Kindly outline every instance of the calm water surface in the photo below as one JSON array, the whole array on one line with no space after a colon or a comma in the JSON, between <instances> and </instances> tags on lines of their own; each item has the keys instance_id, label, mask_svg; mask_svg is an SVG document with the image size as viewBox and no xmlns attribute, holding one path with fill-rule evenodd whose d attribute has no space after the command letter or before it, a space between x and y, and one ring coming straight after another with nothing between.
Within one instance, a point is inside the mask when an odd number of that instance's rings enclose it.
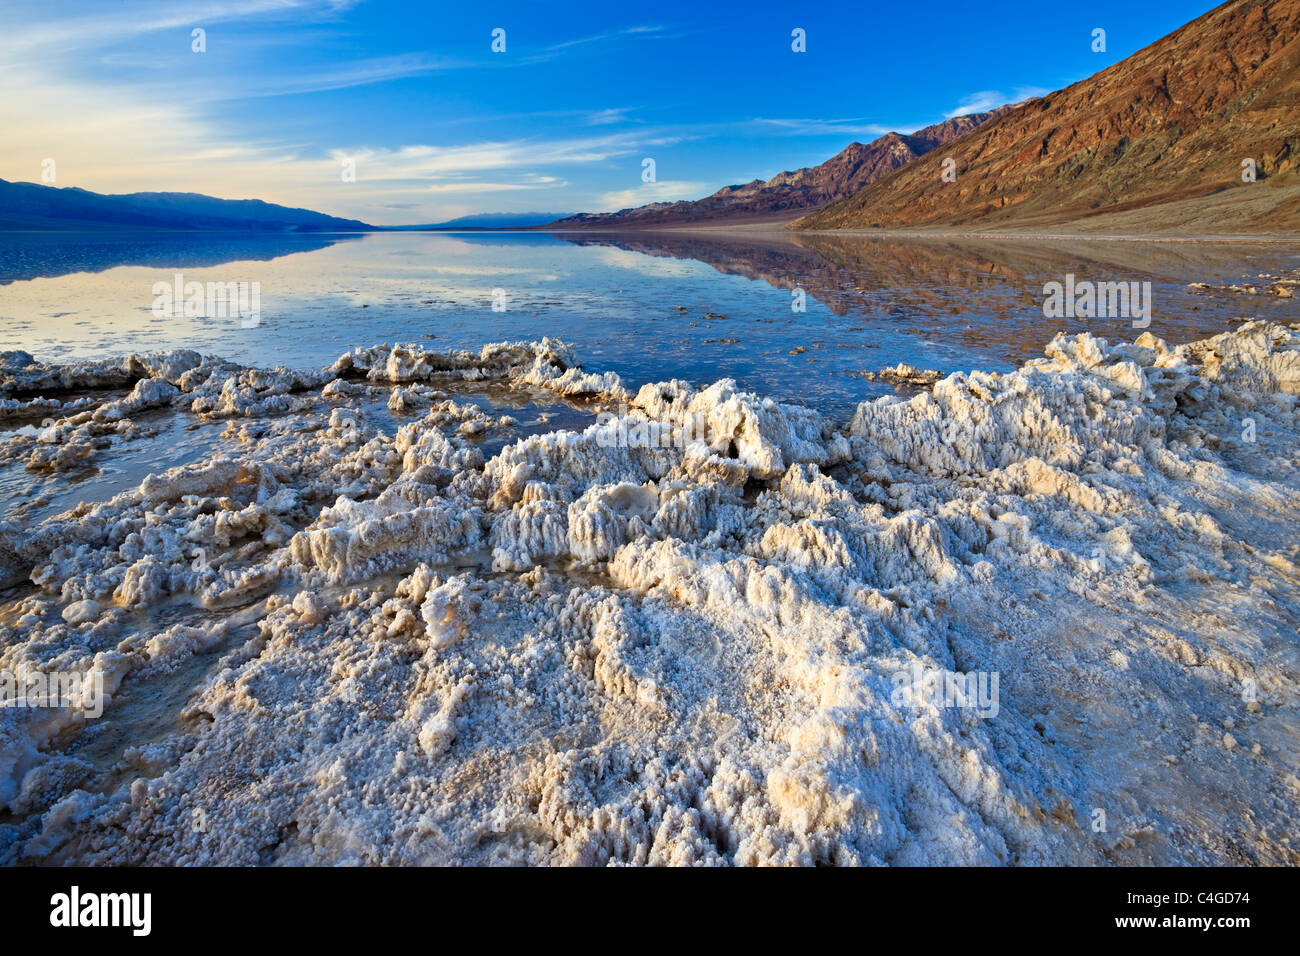
<instances>
[{"instance_id":1,"label":"calm water surface","mask_svg":"<svg viewBox=\"0 0 1300 956\"><path fill-rule=\"evenodd\" d=\"M1151 281L1154 290L1152 333L1175 342L1221 332L1246 315L1289 322L1300 319L1300 299L1190 291L1188 283L1258 283L1258 274L1300 270L1300 244L1120 242L1049 240L898 240L864 237L669 234L559 235L486 233L252 237L11 233L0 235L0 349L26 349L44 362L183 346L251 365L317 366L354 347L401 340L435 348L475 348L488 341L556 336L574 344L586 369L617 371L632 385L676 376L701 384L726 376L779 399L805 402L844 417L858 401L890 390L861 376L902 361L943 372L972 368L1006 370L1037 354L1056 332L1089 330L1114 339L1139 335L1126 320L1045 320L1042 283L1073 273L1080 279ZM262 323L247 330L236 319L153 316L153 283L172 281L179 271L187 281L260 282ZM492 311L493 289L505 290L507 311ZM792 312L792 292L805 292L806 312Z\"/></svg>"}]
</instances>

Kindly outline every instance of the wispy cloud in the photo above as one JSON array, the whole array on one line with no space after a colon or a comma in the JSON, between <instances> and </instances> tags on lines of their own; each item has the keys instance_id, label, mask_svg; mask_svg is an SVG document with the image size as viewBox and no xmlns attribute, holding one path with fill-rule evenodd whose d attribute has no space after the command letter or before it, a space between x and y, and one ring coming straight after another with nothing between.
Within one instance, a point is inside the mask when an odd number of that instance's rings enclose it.
<instances>
[{"instance_id":1,"label":"wispy cloud","mask_svg":"<svg viewBox=\"0 0 1300 956\"><path fill-rule=\"evenodd\" d=\"M105 6L80 16L65 13L56 19L28 24L15 4L10 7L9 16L0 17L5 34L4 53L7 57L27 57L43 49L51 49L63 52L87 48L102 48L112 43L160 30L190 28L197 24L210 24L267 17L288 17L298 20L313 16L331 16L353 4L328 0L223 0L223 2L190 3L180 2L152 2L114 8Z\"/></svg>"},{"instance_id":2,"label":"wispy cloud","mask_svg":"<svg viewBox=\"0 0 1300 956\"><path fill-rule=\"evenodd\" d=\"M664 137L641 137L628 132L603 136L583 137L544 141L525 139L450 146L415 145L393 150L375 148L335 149L330 154L335 163L351 158L370 177L394 180L448 180L484 172L513 169L534 170L557 164L599 163L616 158L635 155Z\"/></svg>"},{"instance_id":3,"label":"wispy cloud","mask_svg":"<svg viewBox=\"0 0 1300 956\"><path fill-rule=\"evenodd\" d=\"M658 25L639 25L582 37L555 44L545 48L546 53L555 53L581 46L605 42L621 38L634 36L663 37L667 34L666 28Z\"/></svg>"},{"instance_id":4,"label":"wispy cloud","mask_svg":"<svg viewBox=\"0 0 1300 956\"><path fill-rule=\"evenodd\" d=\"M597 111L588 115L586 121L588 125L609 125L626 122L629 110L625 108L610 108Z\"/></svg>"},{"instance_id":5,"label":"wispy cloud","mask_svg":"<svg viewBox=\"0 0 1300 956\"><path fill-rule=\"evenodd\" d=\"M859 136L880 136L892 131L903 133L913 131L916 127L892 127L870 122L860 118L854 119L771 118L760 118L754 120L755 124L777 130L785 134L809 136L814 135Z\"/></svg>"},{"instance_id":6,"label":"wispy cloud","mask_svg":"<svg viewBox=\"0 0 1300 956\"><path fill-rule=\"evenodd\" d=\"M950 119L958 116L991 110L1003 105L1018 103L1031 98L1045 95L1051 91L1040 87L1027 86L1017 88L1010 94L995 90L978 91L965 97L956 108L945 113L945 117Z\"/></svg>"},{"instance_id":7,"label":"wispy cloud","mask_svg":"<svg viewBox=\"0 0 1300 956\"><path fill-rule=\"evenodd\" d=\"M228 88L213 91L209 99L229 99L319 92L366 85L433 73L437 71L465 67L466 63L419 53L410 53L345 62L330 70L314 74L288 76L277 78L259 77L257 86Z\"/></svg>"},{"instance_id":8,"label":"wispy cloud","mask_svg":"<svg viewBox=\"0 0 1300 956\"><path fill-rule=\"evenodd\" d=\"M495 192L560 188L567 186L568 182L556 177L538 177L531 180L515 182L492 182L470 181L432 184L424 188L429 192L444 194L471 194Z\"/></svg>"},{"instance_id":9,"label":"wispy cloud","mask_svg":"<svg viewBox=\"0 0 1300 956\"><path fill-rule=\"evenodd\" d=\"M604 193L599 199L599 211L605 212L614 211L655 202L669 202L698 198L712 191L708 183L685 181L662 181L651 183L645 183L637 187Z\"/></svg>"}]
</instances>

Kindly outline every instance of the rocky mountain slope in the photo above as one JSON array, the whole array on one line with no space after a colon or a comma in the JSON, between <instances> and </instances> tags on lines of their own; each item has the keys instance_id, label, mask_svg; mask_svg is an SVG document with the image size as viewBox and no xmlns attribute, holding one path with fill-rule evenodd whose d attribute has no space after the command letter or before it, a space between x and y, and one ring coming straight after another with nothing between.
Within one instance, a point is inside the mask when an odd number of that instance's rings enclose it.
<instances>
[{"instance_id":1,"label":"rocky mountain slope","mask_svg":"<svg viewBox=\"0 0 1300 956\"><path fill-rule=\"evenodd\" d=\"M952 154L959 164L956 182L943 182L940 156L929 155L798 222L797 227L821 229L934 226L1016 227L1074 223L1086 231L1092 218L1123 232L1141 231L1148 223L1163 231L1195 219L1198 233L1247 231L1300 227L1300 0L1235 0L1217 8L1121 62L1077 84L1020 105L966 138ZM1243 182L1244 160L1254 161L1255 182ZM1159 209L1174 203L1184 204L1165 216ZM1250 203L1251 215L1237 214L1243 203Z\"/></svg>"},{"instance_id":2,"label":"rocky mountain slope","mask_svg":"<svg viewBox=\"0 0 1300 956\"><path fill-rule=\"evenodd\" d=\"M805 211L829 204L887 175L924 154L961 137L1011 108L1004 108L957 117L907 135L891 132L867 144L856 142L818 166L783 172L766 181L756 179L748 183L728 186L701 200L653 203L604 214L580 214L552 222L551 227L566 228L656 226L738 220L788 220Z\"/></svg>"}]
</instances>

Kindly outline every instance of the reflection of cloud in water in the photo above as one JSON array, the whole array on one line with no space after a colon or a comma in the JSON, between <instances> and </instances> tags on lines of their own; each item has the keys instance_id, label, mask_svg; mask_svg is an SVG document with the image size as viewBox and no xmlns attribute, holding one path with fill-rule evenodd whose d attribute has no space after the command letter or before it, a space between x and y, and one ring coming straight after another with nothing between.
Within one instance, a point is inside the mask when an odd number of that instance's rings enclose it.
<instances>
[{"instance_id":1,"label":"reflection of cloud in water","mask_svg":"<svg viewBox=\"0 0 1300 956\"><path fill-rule=\"evenodd\" d=\"M695 264L679 259L671 259L647 255L638 251L629 251L617 248L600 249L598 259L602 264L618 268L634 270L646 275L665 277L680 277L698 274L698 268Z\"/></svg>"}]
</instances>

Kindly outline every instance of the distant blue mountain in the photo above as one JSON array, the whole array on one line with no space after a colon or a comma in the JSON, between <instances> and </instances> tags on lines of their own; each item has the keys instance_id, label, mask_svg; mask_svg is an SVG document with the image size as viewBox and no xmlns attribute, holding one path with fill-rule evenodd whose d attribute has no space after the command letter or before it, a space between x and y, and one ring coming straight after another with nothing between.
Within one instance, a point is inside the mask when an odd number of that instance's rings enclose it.
<instances>
[{"instance_id":1,"label":"distant blue mountain","mask_svg":"<svg viewBox=\"0 0 1300 956\"><path fill-rule=\"evenodd\" d=\"M144 193L105 195L74 187L60 187L0 180L0 230L77 230L122 229L281 232L343 232L374 231L378 228L357 220L339 218L304 209L296 209L256 200L226 200L193 193Z\"/></svg>"}]
</instances>

